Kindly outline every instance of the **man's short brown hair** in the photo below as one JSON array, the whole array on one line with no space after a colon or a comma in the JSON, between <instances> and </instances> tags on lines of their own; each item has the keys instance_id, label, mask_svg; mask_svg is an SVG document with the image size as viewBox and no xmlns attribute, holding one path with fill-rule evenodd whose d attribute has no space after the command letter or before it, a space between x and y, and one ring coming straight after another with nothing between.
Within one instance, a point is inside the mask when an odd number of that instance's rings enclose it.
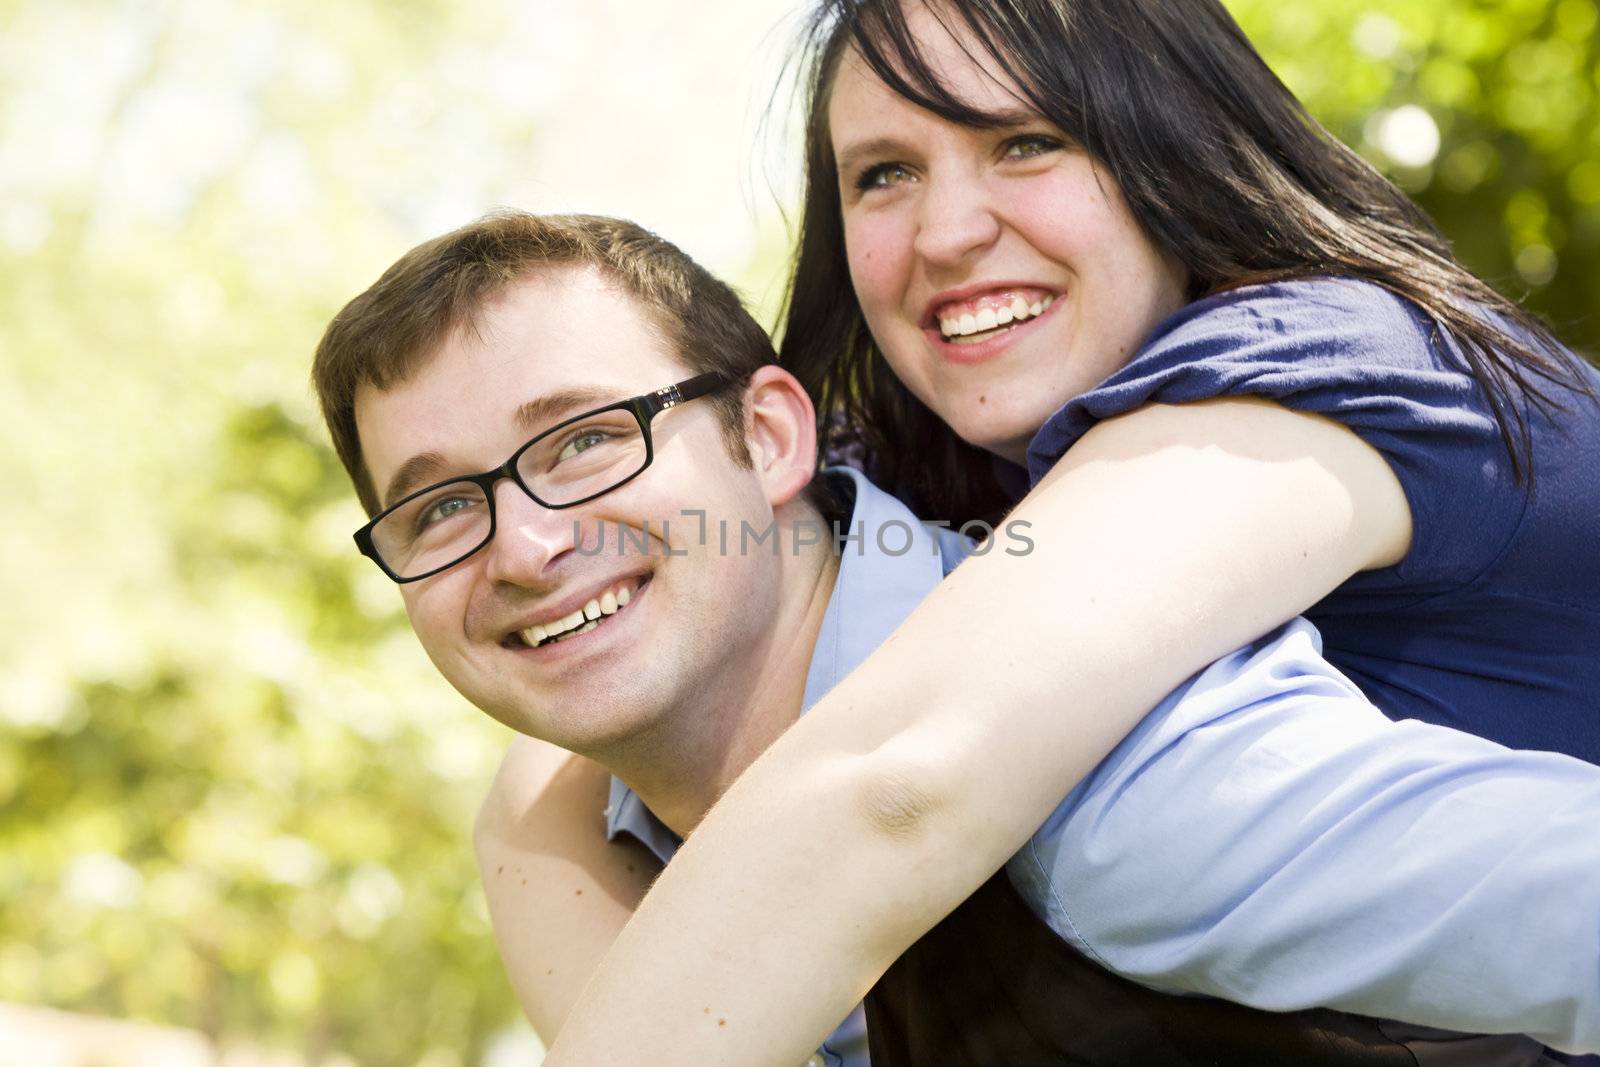
<instances>
[{"instance_id":1,"label":"man's short brown hair","mask_svg":"<svg viewBox=\"0 0 1600 1067\"><path fill-rule=\"evenodd\" d=\"M696 373L716 371L742 382L759 367L776 361L767 333L749 315L736 294L671 243L630 222L597 215L540 216L519 212L499 212L418 246L401 257L372 286L347 304L331 321L316 351L312 377L333 443L370 517L381 505L362 455L355 417L355 397L364 384L382 391L406 380L422 366L455 329L475 329L485 304L509 285L542 270L590 266L638 302L686 366ZM735 460L750 463L744 442L742 390L727 387L709 398L722 416L725 440Z\"/></svg>"}]
</instances>

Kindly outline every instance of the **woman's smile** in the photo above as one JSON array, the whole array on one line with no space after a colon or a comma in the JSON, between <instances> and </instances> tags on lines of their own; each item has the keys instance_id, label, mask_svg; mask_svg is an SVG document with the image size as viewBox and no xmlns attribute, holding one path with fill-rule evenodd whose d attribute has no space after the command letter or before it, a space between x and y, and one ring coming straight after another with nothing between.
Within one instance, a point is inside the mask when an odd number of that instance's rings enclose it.
<instances>
[{"instance_id":1,"label":"woman's smile","mask_svg":"<svg viewBox=\"0 0 1600 1067\"><path fill-rule=\"evenodd\" d=\"M1044 326L1058 306L1056 294L1035 289L1020 291L1008 288L979 298L942 306L934 326L924 328L924 334L943 359L956 364L972 365L994 359ZM1030 302L1021 292L1029 292L1034 297Z\"/></svg>"}]
</instances>

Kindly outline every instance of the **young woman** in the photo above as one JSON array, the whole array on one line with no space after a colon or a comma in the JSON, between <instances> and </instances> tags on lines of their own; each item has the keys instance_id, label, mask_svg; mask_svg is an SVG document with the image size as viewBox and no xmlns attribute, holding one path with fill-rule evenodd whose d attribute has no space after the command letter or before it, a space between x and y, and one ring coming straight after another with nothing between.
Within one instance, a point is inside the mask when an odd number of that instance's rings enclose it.
<instances>
[{"instance_id":1,"label":"young woman","mask_svg":"<svg viewBox=\"0 0 1600 1067\"><path fill-rule=\"evenodd\" d=\"M1600 492L1596 377L1528 316L1465 272L1414 206L1304 115L1212 0L837 2L825 11L811 126L808 198L784 354L830 406L851 413L876 475L934 517L959 521L1003 507L1006 467L1027 464L1036 484L1012 514L1031 523L1036 550L1023 559L992 553L964 564L856 671L739 779L663 875L570 1018L550 1062L796 1062L901 953L1015 853L1066 794L1160 698L1201 667L1302 611L1324 631L1327 656L1392 715L1446 723L1505 743L1600 760L1600 570L1593 558Z\"/></svg>"}]
</instances>

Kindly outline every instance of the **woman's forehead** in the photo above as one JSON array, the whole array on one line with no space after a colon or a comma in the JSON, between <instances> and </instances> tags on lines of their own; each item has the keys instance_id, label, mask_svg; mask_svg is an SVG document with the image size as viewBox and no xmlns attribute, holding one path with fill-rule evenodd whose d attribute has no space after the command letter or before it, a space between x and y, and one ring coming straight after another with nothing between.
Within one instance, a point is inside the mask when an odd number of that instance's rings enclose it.
<instances>
[{"instance_id":1,"label":"woman's forehead","mask_svg":"<svg viewBox=\"0 0 1600 1067\"><path fill-rule=\"evenodd\" d=\"M855 42L844 48L830 84L827 103L829 123L836 149L841 135L840 123L859 124L875 114L885 119L909 106L928 112L927 101L943 106L943 110L964 112L990 126L1018 125L1040 117L1030 98L958 15L919 3L907 6L904 17L916 54L910 55L881 39L872 42L882 59L911 92L926 97L926 101L910 98L880 76Z\"/></svg>"}]
</instances>

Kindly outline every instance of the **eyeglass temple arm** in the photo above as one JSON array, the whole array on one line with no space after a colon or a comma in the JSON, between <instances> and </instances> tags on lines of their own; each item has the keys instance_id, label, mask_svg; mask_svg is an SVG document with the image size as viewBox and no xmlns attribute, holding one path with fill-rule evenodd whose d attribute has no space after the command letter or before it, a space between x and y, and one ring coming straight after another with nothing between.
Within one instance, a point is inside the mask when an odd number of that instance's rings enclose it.
<instances>
[{"instance_id":1,"label":"eyeglass temple arm","mask_svg":"<svg viewBox=\"0 0 1600 1067\"><path fill-rule=\"evenodd\" d=\"M649 394L644 398L652 415L705 395L727 383L731 379L719 372L708 372Z\"/></svg>"}]
</instances>

